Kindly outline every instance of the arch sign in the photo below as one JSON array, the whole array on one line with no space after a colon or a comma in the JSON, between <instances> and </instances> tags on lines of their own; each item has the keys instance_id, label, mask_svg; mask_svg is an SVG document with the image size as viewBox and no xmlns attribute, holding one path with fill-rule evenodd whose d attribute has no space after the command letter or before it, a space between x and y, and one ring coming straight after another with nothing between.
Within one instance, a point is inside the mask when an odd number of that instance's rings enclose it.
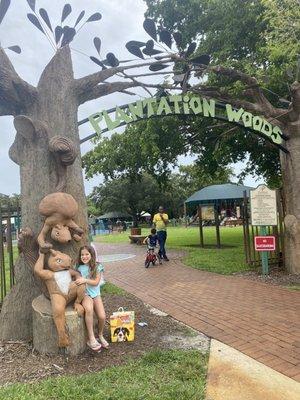
<instances>
[{"instance_id":1,"label":"arch sign","mask_svg":"<svg viewBox=\"0 0 300 400\"><path fill-rule=\"evenodd\" d=\"M96 133L82 140L82 142L102 133L124 125L136 122L143 119L155 117L161 117L171 115L178 115L195 116L199 115L226 121L240 126L255 133L271 142L282 150L288 152L286 148L282 145L283 141L287 139L278 126L272 124L263 118L246 111L242 108L237 109L228 104L219 103L213 99L207 99L194 94L186 94L182 95L171 95L163 97L153 97L137 101L133 103L115 107L115 108L94 113L86 119L80 122L79 124L89 121Z\"/></svg>"}]
</instances>

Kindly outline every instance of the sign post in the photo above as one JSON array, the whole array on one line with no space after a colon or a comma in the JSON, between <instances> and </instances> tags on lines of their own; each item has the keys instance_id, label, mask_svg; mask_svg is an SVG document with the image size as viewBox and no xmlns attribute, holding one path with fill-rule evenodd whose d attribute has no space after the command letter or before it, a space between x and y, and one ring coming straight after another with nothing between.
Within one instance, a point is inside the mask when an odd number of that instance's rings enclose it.
<instances>
[{"instance_id":1,"label":"sign post","mask_svg":"<svg viewBox=\"0 0 300 400\"><path fill-rule=\"evenodd\" d=\"M267 275L269 274L268 259L268 253L267 251L263 251L261 254L262 264L262 273L263 275ZM260 232L262 236L266 236L267 234L266 230L266 226L262 226L260 229Z\"/></svg>"},{"instance_id":2,"label":"sign post","mask_svg":"<svg viewBox=\"0 0 300 400\"><path fill-rule=\"evenodd\" d=\"M251 222L253 226L260 226L260 233L262 237L267 237L267 233L266 226L277 226L277 211L276 192L275 190L271 190L264 185L260 185L255 189L250 191L251 217ZM256 245L256 250L261 252L262 267L262 271L263 275L268 275L269 271L268 262L268 251L273 250L266 246L265 252L264 249L258 249Z\"/></svg>"}]
</instances>

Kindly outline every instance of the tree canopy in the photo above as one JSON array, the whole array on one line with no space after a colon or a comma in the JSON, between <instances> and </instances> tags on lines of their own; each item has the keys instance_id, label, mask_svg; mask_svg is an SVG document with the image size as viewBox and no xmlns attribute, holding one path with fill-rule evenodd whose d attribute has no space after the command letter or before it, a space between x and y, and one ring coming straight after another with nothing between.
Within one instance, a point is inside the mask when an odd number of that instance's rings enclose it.
<instances>
[{"instance_id":1,"label":"tree canopy","mask_svg":"<svg viewBox=\"0 0 300 400\"><path fill-rule=\"evenodd\" d=\"M186 139L184 133L178 127L177 120L169 118L164 118L157 129L157 120L142 121L127 127L124 133L113 133L110 138L103 138L95 148L83 157L83 165L86 171L86 176L91 177L95 174L103 174L106 179L113 179L122 176L130 177L131 181L136 180L144 171L156 177L158 181L165 181L167 177L171 172L171 166L176 165L178 155L185 153Z\"/></svg>"},{"instance_id":2,"label":"tree canopy","mask_svg":"<svg viewBox=\"0 0 300 400\"><path fill-rule=\"evenodd\" d=\"M20 208L20 195L16 194L11 195L11 196L3 194L0 193L0 209L3 211L7 211L7 210L11 211L15 211Z\"/></svg>"},{"instance_id":3,"label":"tree canopy","mask_svg":"<svg viewBox=\"0 0 300 400\"><path fill-rule=\"evenodd\" d=\"M256 75L266 98L277 104L288 104L289 96L289 85L295 77L298 46L300 32L299 23L299 3L295 0L256 0L249 2L241 0L203 0L199 1L189 0L145 0L148 7L146 15L155 19L159 26L163 26L171 32L182 32L182 41L180 46L182 51L193 39L197 45L196 54L210 53L213 63L241 69L247 73ZM103 173L106 178L113 178L123 175L127 176L146 172L156 176L158 180L165 180L176 163L179 155L193 154L197 156L197 162L214 173L231 163L247 160L247 164L240 176L242 180L248 173L260 175L271 185L276 186L280 184L281 174L278 150L265 141L245 130L222 123L218 123L199 117L178 117L174 116L139 122L126 128L124 134L113 134L111 138L98 139L99 144L84 157L84 165L88 178L98 173ZM244 89L239 82L232 82L230 77L208 74L208 83L224 93L244 95Z\"/></svg>"},{"instance_id":4,"label":"tree canopy","mask_svg":"<svg viewBox=\"0 0 300 400\"><path fill-rule=\"evenodd\" d=\"M96 215L112 211L120 211L128 213L135 219L142 211L146 211L152 214L158 209L159 205L164 205L171 217L177 217L181 214L184 201L193 193L203 187L213 184L225 183L229 181L232 173L230 169L222 169L213 174L207 172L200 166L196 164L188 166L180 166L178 172L172 173L169 177L167 182L159 184L157 180L148 173L143 173L136 179L132 180L130 176L119 176L112 180L108 180L99 186L94 188L93 192L88 197L89 210L91 214Z\"/></svg>"},{"instance_id":5,"label":"tree canopy","mask_svg":"<svg viewBox=\"0 0 300 400\"><path fill-rule=\"evenodd\" d=\"M207 53L212 56L214 64L230 65L239 68L244 68L246 72L264 75L268 71L280 78L281 83L286 86L281 72L292 64L294 71L296 67L295 61L299 52L298 44L300 37L299 19L300 13L298 0L256 0L250 1L236 0L144 0L148 7L146 15L152 17L165 27L172 32L177 31L183 32L182 48L194 39L197 43L197 52Z\"/></svg>"},{"instance_id":6,"label":"tree canopy","mask_svg":"<svg viewBox=\"0 0 300 400\"><path fill-rule=\"evenodd\" d=\"M172 32L179 30L184 32L183 48L190 40L195 40L197 44L197 51L200 55L204 52L212 55L212 62L240 69L257 77L267 98L277 105L288 104L290 97L289 83L295 81L297 65L298 47L300 36L300 9L298 0L256 0L252 1L234 0L203 0L199 1L189 0L145 0L148 7L147 15L154 18ZM193 144L193 151L199 155L199 162L211 167L216 163L226 164L230 162L235 162L249 158L246 168L242 173L241 177L250 172L263 176L269 184L278 185L280 181L280 166L278 150L272 148L264 141L244 131L216 124L215 128L207 130L207 122L198 117L190 126L197 138ZM240 83L235 83L228 89L229 80L223 77L217 80L215 75L209 75L209 82L224 91L228 90L232 93L242 94ZM178 126L182 126L181 120Z\"/></svg>"}]
</instances>

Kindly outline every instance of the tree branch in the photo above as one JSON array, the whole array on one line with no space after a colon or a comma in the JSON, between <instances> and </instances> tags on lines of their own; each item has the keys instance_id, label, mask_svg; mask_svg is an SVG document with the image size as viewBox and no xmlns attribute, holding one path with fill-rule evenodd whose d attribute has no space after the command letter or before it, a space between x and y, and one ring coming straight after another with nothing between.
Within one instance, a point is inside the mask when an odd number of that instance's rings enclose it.
<instances>
[{"instance_id":1,"label":"tree branch","mask_svg":"<svg viewBox=\"0 0 300 400\"><path fill-rule=\"evenodd\" d=\"M154 64L166 63L172 61L171 56L162 60L157 61L153 62L152 60L150 61L125 66L121 66L109 68L98 72L93 74L88 75L82 78L75 80L75 89L80 99L80 97L86 92L90 91L100 83L117 74L126 70L148 66Z\"/></svg>"},{"instance_id":2,"label":"tree branch","mask_svg":"<svg viewBox=\"0 0 300 400\"><path fill-rule=\"evenodd\" d=\"M242 72L233 68L231 68L220 66L212 66L207 68L207 70L219 75L227 76L233 80L236 81L240 81L247 85L251 86L254 85L254 86L259 84L256 78Z\"/></svg>"},{"instance_id":3,"label":"tree branch","mask_svg":"<svg viewBox=\"0 0 300 400\"><path fill-rule=\"evenodd\" d=\"M122 73L124 78L132 79L130 80L133 82L135 82L135 78L134 77L127 74L125 73L127 72L124 72ZM152 96L152 94L150 90L145 87L142 88L147 92L148 95Z\"/></svg>"},{"instance_id":4,"label":"tree branch","mask_svg":"<svg viewBox=\"0 0 300 400\"><path fill-rule=\"evenodd\" d=\"M79 104L82 104L88 101L102 97L110 94L116 92L121 92L129 88L139 86L134 82L114 82L112 83L106 83L98 85L92 89L88 92L82 94L79 98Z\"/></svg>"},{"instance_id":5,"label":"tree branch","mask_svg":"<svg viewBox=\"0 0 300 400\"><path fill-rule=\"evenodd\" d=\"M37 96L37 89L26 82L20 78L6 54L2 47L0 49L0 109L1 115L15 115L21 111L19 110L24 110L24 104L32 104L35 100Z\"/></svg>"},{"instance_id":6,"label":"tree branch","mask_svg":"<svg viewBox=\"0 0 300 400\"><path fill-rule=\"evenodd\" d=\"M284 130L285 126L286 125L279 120L273 117L266 117L266 120L272 124L276 124L275 125L280 127L282 129L280 130ZM285 138L289 138L289 134L288 136L284 131L284 134Z\"/></svg>"},{"instance_id":7,"label":"tree branch","mask_svg":"<svg viewBox=\"0 0 300 400\"><path fill-rule=\"evenodd\" d=\"M126 77L129 78L133 78L142 77L158 75L166 75L174 73L174 71L164 71L166 70L163 71L147 73L143 74L131 75L126 74Z\"/></svg>"},{"instance_id":8,"label":"tree branch","mask_svg":"<svg viewBox=\"0 0 300 400\"><path fill-rule=\"evenodd\" d=\"M284 110L273 106L266 97L260 87L258 82L256 78L235 69L221 66L213 66L206 69L218 75L226 76L235 81L239 81L246 85L247 89L243 93L244 96L249 97L254 100L254 102L250 102L242 100L235 100L242 105L239 106L245 108L249 111L257 112L265 116L266 118L277 117L284 112Z\"/></svg>"},{"instance_id":9,"label":"tree branch","mask_svg":"<svg viewBox=\"0 0 300 400\"><path fill-rule=\"evenodd\" d=\"M181 90L181 88L175 87L172 85L158 85L145 83L138 81L131 77L132 82L118 82L106 83L98 85L89 91L84 93L78 97L79 105L91 100L92 100L117 92L123 92L127 89L132 87L151 88L159 89L161 88L166 89L170 89Z\"/></svg>"},{"instance_id":10,"label":"tree branch","mask_svg":"<svg viewBox=\"0 0 300 400\"><path fill-rule=\"evenodd\" d=\"M247 111L262 114L264 110L259 104L250 102L245 100L237 99L235 98L227 92L218 90L216 88L212 88L212 89L201 84L202 85L197 85L193 86L190 90L194 92L198 93L206 97L214 99L224 103L228 103L235 107L239 108L243 108Z\"/></svg>"}]
</instances>

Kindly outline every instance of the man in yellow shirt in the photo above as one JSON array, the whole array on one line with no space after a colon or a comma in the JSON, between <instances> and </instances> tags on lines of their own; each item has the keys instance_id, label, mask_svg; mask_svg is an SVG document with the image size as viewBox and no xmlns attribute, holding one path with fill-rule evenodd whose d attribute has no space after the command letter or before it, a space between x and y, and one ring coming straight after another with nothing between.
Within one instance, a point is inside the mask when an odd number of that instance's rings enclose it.
<instances>
[{"instance_id":1,"label":"man in yellow shirt","mask_svg":"<svg viewBox=\"0 0 300 400\"><path fill-rule=\"evenodd\" d=\"M165 212L164 214L164 209L161 205L158 210L159 212L154 215L153 219L153 223L157 231L158 240L160 248L158 254L159 252L160 257L164 259L165 261L169 261L168 257L167 257L165 248L165 244L167 237L167 225L169 221L168 216Z\"/></svg>"}]
</instances>

